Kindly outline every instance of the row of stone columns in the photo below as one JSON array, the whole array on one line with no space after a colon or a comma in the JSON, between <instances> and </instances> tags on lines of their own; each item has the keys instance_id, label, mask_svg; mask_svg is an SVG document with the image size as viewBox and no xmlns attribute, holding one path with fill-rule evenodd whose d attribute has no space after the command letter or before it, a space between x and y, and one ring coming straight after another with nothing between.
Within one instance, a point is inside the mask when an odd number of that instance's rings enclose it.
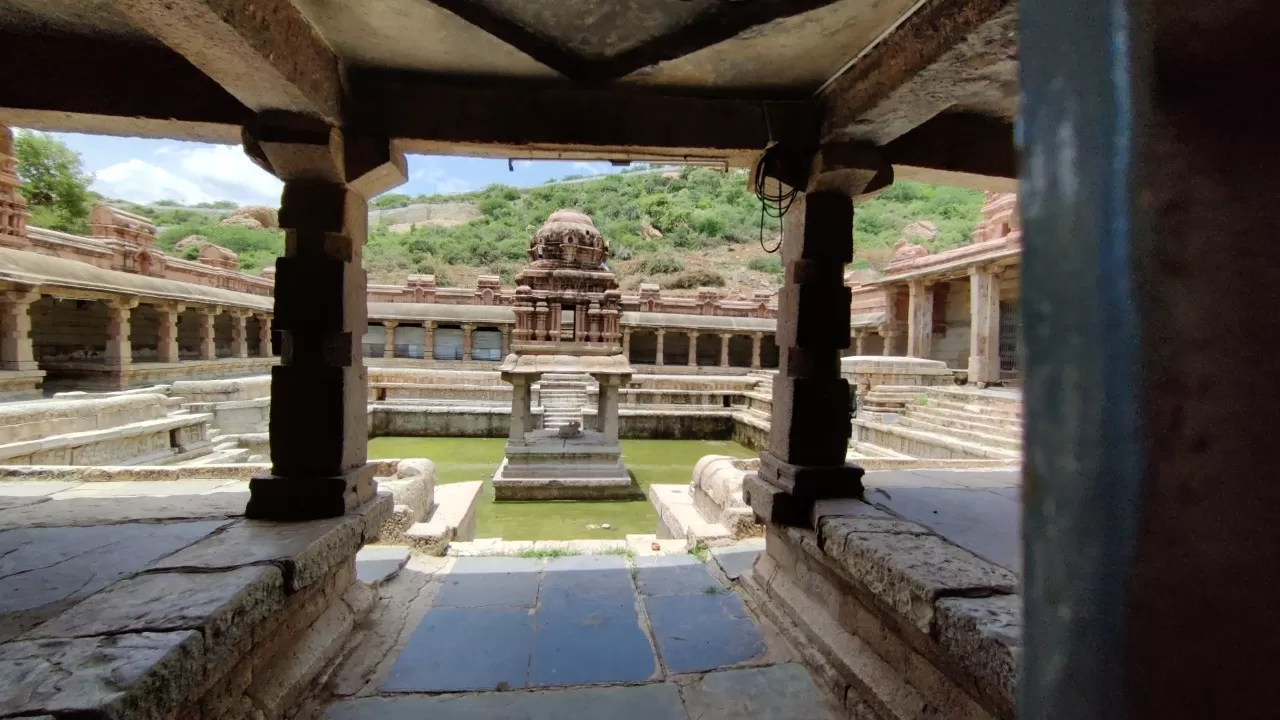
<instances>
[{"instance_id":1,"label":"row of stone columns","mask_svg":"<svg viewBox=\"0 0 1280 720\"><path fill-rule=\"evenodd\" d=\"M719 367L726 368L730 367L729 358L729 345L734 333L722 332L718 334L720 338L720 350ZM763 333L754 331L750 336L752 337L752 350L751 369L761 369L761 352ZM686 331L689 338L687 365L691 367L697 367L697 340L701 333L696 330ZM665 364L664 355L664 338L667 331L665 328L658 328L654 330L656 337L656 350L655 365L661 366ZM623 328L622 346L623 354L630 357L630 340L632 328Z\"/></svg>"},{"instance_id":2,"label":"row of stone columns","mask_svg":"<svg viewBox=\"0 0 1280 720\"><path fill-rule=\"evenodd\" d=\"M31 334L30 306L42 295L36 290L8 290L0 296L0 368L6 370L36 370L37 366ZM133 364L131 342L132 312L141 303L137 296L122 296L104 300L108 313L107 340L104 355L105 365L117 367ZM272 356L270 315L237 308L228 311L232 318L232 358L249 358L249 339L247 335L247 318L257 315L259 321L258 351L261 357ZM175 363L180 361L178 338L178 320L185 307L184 303L167 302L154 305L159 317L158 329L157 362ZM214 329L215 317L224 310L217 306L197 307L200 320L199 359L204 360L217 360Z\"/></svg>"},{"instance_id":3,"label":"row of stone columns","mask_svg":"<svg viewBox=\"0 0 1280 720\"><path fill-rule=\"evenodd\" d=\"M381 321L384 328L384 339L383 358L390 359L395 357L395 346L394 331L401 323L397 321ZM423 321L424 333L424 356L430 358L433 352L436 321ZM473 360L473 347L472 334L477 326L473 324L460 325L464 333L464 360ZM503 326L499 328L501 335L501 354L505 357L510 351L510 344L511 330L510 326Z\"/></svg>"},{"instance_id":4,"label":"row of stone columns","mask_svg":"<svg viewBox=\"0 0 1280 720\"><path fill-rule=\"evenodd\" d=\"M968 374L970 382L982 385L1000 381L999 336L999 280L997 267L975 266L969 270L970 292L970 348ZM934 299L934 285L921 278L908 281L907 357L929 358L931 353ZM885 337L884 355L897 355L896 339L898 332L890 326L882 326L879 333ZM855 333L858 354L862 354L865 331Z\"/></svg>"}]
</instances>

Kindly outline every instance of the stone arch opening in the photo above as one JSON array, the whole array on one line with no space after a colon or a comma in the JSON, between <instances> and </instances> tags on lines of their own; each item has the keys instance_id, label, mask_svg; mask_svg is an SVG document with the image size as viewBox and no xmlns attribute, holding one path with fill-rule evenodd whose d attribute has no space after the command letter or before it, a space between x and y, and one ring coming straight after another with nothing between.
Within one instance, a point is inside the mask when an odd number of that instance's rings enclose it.
<instances>
[{"instance_id":1,"label":"stone arch opening","mask_svg":"<svg viewBox=\"0 0 1280 720\"><path fill-rule=\"evenodd\" d=\"M652 330L637 330L632 331L629 342L629 353L628 360L633 364L655 364L657 359L656 353L657 345L657 334Z\"/></svg>"},{"instance_id":2,"label":"stone arch opening","mask_svg":"<svg viewBox=\"0 0 1280 720\"><path fill-rule=\"evenodd\" d=\"M753 344L751 336L743 335L733 335L729 341L729 365L732 367L750 367L752 358L752 348Z\"/></svg>"},{"instance_id":3,"label":"stone arch opening","mask_svg":"<svg viewBox=\"0 0 1280 720\"><path fill-rule=\"evenodd\" d=\"M261 349L259 344L259 340L263 322L259 315L250 315L246 321L246 335L248 347L248 353L250 357L262 357Z\"/></svg>"},{"instance_id":4,"label":"stone arch opening","mask_svg":"<svg viewBox=\"0 0 1280 720\"><path fill-rule=\"evenodd\" d=\"M33 354L40 368L48 370L46 365L67 362L94 360L101 362L104 357L107 343L108 309L104 302L92 300L60 299L44 296L32 303L30 311Z\"/></svg>"},{"instance_id":5,"label":"stone arch opening","mask_svg":"<svg viewBox=\"0 0 1280 720\"><path fill-rule=\"evenodd\" d=\"M158 362L158 357L160 337L160 325L164 318L154 305L140 304L131 311L130 318L130 344L133 363L150 362Z\"/></svg>"},{"instance_id":6,"label":"stone arch opening","mask_svg":"<svg viewBox=\"0 0 1280 720\"><path fill-rule=\"evenodd\" d=\"M696 354L696 365L701 366L708 366L713 367L719 365L721 339L718 333L703 332L697 337Z\"/></svg>"},{"instance_id":7,"label":"stone arch opening","mask_svg":"<svg viewBox=\"0 0 1280 720\"><path fill-rule=\"evenodd\" d=\"M772 334L767 334L762 338L761 349L761 364L762 368L777 368L779 365L779 349L776 343L776 337Z\"/></svg>"},{"instance_id":8,"label":"stone arch opening","mask_svg":"<svg viewBox=\"0 0 1280 720\"><path fill-rule=\"evenodd\" d=\"M180 360L198 359L200 355L200 328L203 317L195 308L188 308L178 315L177 336Z\"/></svg>"},{"instance_id":9,"label":"stone arch opening","mask_svg":"<svg viewBox=\"0 0 1280 720\"><path fill-rule=\"evenodd\" d=\"M233 320L230 314L224 311L215 316L214 330L215 357L220 358L232 357Z\"/></svg>"},{"instance_id":10,"label":"stone arch opening","mask_svg":"<svg viewBox=\"0 0 1280 720\"><path fill-rule=\"evenodd\" d=\"M686 365L688 360L688 354L690 339L688 333L667 331L664 336L663 363L669 365Z\"/></svg>"}]
</instances>

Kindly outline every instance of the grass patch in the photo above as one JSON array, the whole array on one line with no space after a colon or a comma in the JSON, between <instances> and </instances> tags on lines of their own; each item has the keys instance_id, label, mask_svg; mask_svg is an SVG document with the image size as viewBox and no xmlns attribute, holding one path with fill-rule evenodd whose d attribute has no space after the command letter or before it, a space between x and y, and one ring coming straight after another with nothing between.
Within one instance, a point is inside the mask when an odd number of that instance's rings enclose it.
<instances>
[{"instance_id":1,"label":"grass patch","mask_svg":"<svg viewBox=\"0 0 1280 720\"><path fill-rule=\"evenodd\" d=\"M720 591L718 587L710 585L703 589L703 594L708 595L717 595Z\"/></svg>"},{"instance_id":2,"label":"grass patch","mask_svg":"<svg viewBox=\"0 0 1280 720\"><path fill-rule=\"evenodd\" d=\"M742 458L756 457L759 453L731 441L685 440L622 440L623 460L634 474L642 496L634 501L568 501L495 503L490 480L503 458L505 438L440 438L384 437L369 440L368 450L370 459L425 457L434 461L439 485L467 481L485 481L477 513L477 537L501 537L507 540L623 539L626 534L653 533L657 526L657 516L647 498L649 484L688 484L693 466L703 455L718 454Z\"/></svg>"},{"instance_id":3,"label":"grass patch","mask_svg":"<svg viewBox=\"0 0 1280 720\"><path fill-rule=\"evenodd\" d=\"M915 405L920 406L927 405L929 400L927 394L923 393L920 393L915 396L914 401Z\"/></svg>"},{"instance_id":4,"label":"grass patch","mask_svg":"<svg viewBox=\"0 0 1280 720\"><path fill-rule=\"evenodd\" d=\"M515 554L514 557L523 558L553 558L577 556L582 554L573 550L561 548L550 548L548 549L530 549L521 551Z\"/></svg>"},{"instance_id":5,"label":"grass patch","mask_svg":"<svg viewBox=\"0 0 1280 720\"><path fill-rule=\"evenodd\" d=\"M631 559L635 557L635 551L627 547L622 548L610 548L601 553L602 555L621 556Z\"/></svg>"},{"instance_id":6,"label":"grass patch","mask_svg":"<svg viewBox=\"0 0 1280 720\"><path fill-rule=\"evenodd\" d=\"M701 562L706 563L709 557L709 549L704 545L700 543L689 550L689 553L695 557Z\"/></svg>"}]
</instances>

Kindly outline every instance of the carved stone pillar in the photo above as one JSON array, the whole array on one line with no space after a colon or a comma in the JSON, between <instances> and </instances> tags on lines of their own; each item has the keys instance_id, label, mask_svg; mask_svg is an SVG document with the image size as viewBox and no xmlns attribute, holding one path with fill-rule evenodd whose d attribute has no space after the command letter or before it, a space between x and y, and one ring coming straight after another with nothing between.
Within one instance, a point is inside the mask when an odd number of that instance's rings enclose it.
<instances>
[{"instance_id":1,"label":"carved stone pillar","mask_svg":"<svg viewBox=\"0 0 1280 720\"><path fill-rule=\"evenodd\" d=\"M383 358L395 358L395 341L394 334L399 322L393 321L383 321L384 333L384 339Z\"/></svg>"},{"instance_id":2,"label":"carved stone pillar","mask_svg":"<svg viewBox=\"0 0 1280 720\"><path fill-rule=\"evenodd\" d=\"M762 368L761 355L763 332L752 332L752 342L751 369L758 369Z\"/></svg>"},{"instance_id":3,"label":"carved stone pillar","mask_svg":"<svg viewBox=\"0 0 1280 720\"><path fill-rule=\"evenodd\" d=\"M630 360L630 350L631 328L627 327L622 329L622 354Z\"/></svg>"},{"instance_id":4,"label":"carved stone pillar","mask_svg":"<svg viewBox=\"0 0 1280 720\"><path fill-rule=\"evenodd\" d=\"M866 338L868 334L868 330L861 328L853 329L853 335L855 346L855 355L861 356L865 354L865 348Z\"/></svg>"},{"instance_id":5,"label":"carved stone pillar","mask_svg":"<svg viewBox=\"0 0 1280 720\"><path fill-rule=\"evenodd\" d=\"M237 309L230 311L232 322L232 345L231 356L235 358L248 358L247 318L251 312Z\"/></svg>"},{"instance_id":6,"label":"carved stone pillar","mask_svg":"<svg viewBox=\"0 0 1280 720\"><path fill-rule=\"evenodd\" d=\"M931 343L933 319L933 288L920 279L908 282L909 298L907 357L928 358L931 351Z\"/></svg>"},{"instance_id":7,"label":"carved stone pillar","mask_svg":"<svg viewBox=\"0 0 1280 720\"><path fill-rule=\"evenodd\" d=\"M697 367L697 341L700 334L696 331L691 331L688 333L689 341L687 364L689 367Z\"/></svg>"},{"instance_id":8,"label":"carved stone pillar","mask_svg":"<svg viewBox=\"0 0 1280 720\"><path fill-rule=\"evenodd\" d=\"M526 432L529 425L531 410L531 400L530 396L531 384L529 376L512 374L507 379L512 385L512 401L509 434L509 439L518 442L524 442Z\"/></svg>"},{"instance_id":9,"label":"carved stone pillar","mask_svg":"<svg viewBox=\"0 0 1280 720\"><path fill-rule=\"evenodd\" d=\"M720 333L720 357L719 366L722 368L727 368L730 366L729 357L729 349L732 333Z\"/></svg>"},{"instance_id":10,"label":"carved stone pillar","mask_svg":"<svg viewBox=\"0 0 1280 720\"><path fill-rule=\"evenodd\" d=\"M182 303L164 303L154 306L158 317L158 330L157 361L164 363L175 363L180 361L178 329L179 318L185 307Z\"/></svg>"},{"instance_id":11,"label":"carved stone pillar","mask_svg":"<svg viewBox=\"0 0 1280 720\"><path fill-rule=\"evenodd\" d=\"M462 324L463 336L463 360L468 361L472 359L472 344L473 333L475 326L471 324Z\"/></svg>"},{"instance_id":12,"label":"carved stone pillar","mask_svg":"<svg viewBox=\"0 0 1280 720\"><path fill-rule=\"evenodd\" d=\"M425 359L434 359L434 337L435 321L426 321L423 323L424 331L424 348L423 355Z\"/></svg>"},{"instance_id":13,"label":"carved stone pillar","mask_svg":"<svg viewBox=\"0 0 1280 720\"><path fill-rule=\"evenodd\" d=\"M251 480L247 517L303 521L340 515L375 499L374 466L367 463L367 376L361 356L361 339L367 327L366 276L361 264L367 237L368 198L405 181L405 159L385 140L370 136L346 137L337 129L313 125L300 129L295 125L246 127L247 151L284 181L278 224L286 232L286 253L276 263L275 318L283 337L281 361L272 371L270 431L272 475Z\"/></svg>"},{"instance_id":14,"label":"carved stone pillar","mask_svg":"<svg viewBox=\"0 0 1280 720\"><path fill-rule=\"evenodd\" d=\"M0 295L0 355L0 369L11 371L31 371L39 368L35 359L31 330L30 305L41 297L39 292L34 290L9 290Z\"/></svg>"},{"instance_id":15,"label":"carved stone pillar","mask_svg":"<svg viewBox=\"0 0 1280 720\"><path fill-rule=\"evenodd\" d=\"M877 328L878 333L883 339L883 345L882 356L894 356L898 355L898 339L902 333L892 325L882 325Z\"/></svg>"},{"instance_id":16,"label":"carved stone pillar","mask_svg":"<svg viewBox=\"0 0 1280 720\"><path fill-rule=\"evenodd\" d=\"M974 266L970 271L970 288L971 328L968 382L983 385L1000 381L999 340L999 280L991 269Z\"/></svg>"},{"instance_id":17,"label":"carved stone pillar","mask_svg":"<svg viewBox=\"0 0 1280 720\"><path fill-rule=\"evenodd\" d=\"M609 443L617 442L619 437L619 389L617 377L599 376L597 380L599 384L598 404L597 408L598 426L602 435L604 442Z\"/></svg>"},{"instance_id":18,"label":"carved stone pillar","mask_svg":"<svg viewBox=\"0 0 1280 720\"><path fill-rule=\"evenodd\" d=\"M217 356L216 351L216 340L215 319L223 310L220 306L198 308L200 322L199 331L199 356L201 360L215 360Z\"/></svg>"},{"instance_id":19,"label":"carved stone pillar","mask_svg":"<svg viewBox=\"0 0 1280 720\"><path fill-rule=\"evenodd\" d=\"M759 473L745 477L744 491L756 515L769 522L806 527L812 525L811 510L816 499L860 496L862 469L845 462L851 428L850 394L847 381L840 375L840 355L850 342L850 289L843 284L843 266L852 260L853 203L845 192L819 191L798 197L785 219L785 240L782 249L786 283L778 293L777 343L780 349L780 368L773 382L773 408L769 449L762 452Z\"/></svg>"},{"instance_id":20,"label":"carved stone pillar","mask_svg":"<svg viewBox=\"0 0 1280 720\"><path fill-rule=\"evenodd\" d=\"M272 347L272 339L271 316L266 314L255 314L259 321L258 328L258 354L262 357L272 357L274 353Z\"/></svg>"},{"instance_id":21,"label":"carved stone pillar","mask_svg":"<svg viewBox=\"0 0 1280 720\"><path fill-rule=\"evenodd\" d=\"M105 364L109 366L125 366L132 364L131 341L131 310L138 305L138 297L122 297L106 301L108 312L107 342L105 356Z\"/></svg>"},{"instance_id":22,"label":"carved stone pillar","mask_svg":"<svg viewBox=\"0 0 1280 720\"><path fill-rule=\"evenodd\" d=\"M664 341L665 329L660 328L655 331L656 339L656 353L655 364L661 367L664 363Z\"/></svg>"},{"instance_id":23,"label":"carved stone pillar","mask_svg":"<svg viewBox=\"0 0 1280 720\"><path fill-rule=\"evenodd\" d=\"M502 326L500 331L501 333L501 353L504 359L510 352L511 326Z\"/></svg>"}]
</instances>

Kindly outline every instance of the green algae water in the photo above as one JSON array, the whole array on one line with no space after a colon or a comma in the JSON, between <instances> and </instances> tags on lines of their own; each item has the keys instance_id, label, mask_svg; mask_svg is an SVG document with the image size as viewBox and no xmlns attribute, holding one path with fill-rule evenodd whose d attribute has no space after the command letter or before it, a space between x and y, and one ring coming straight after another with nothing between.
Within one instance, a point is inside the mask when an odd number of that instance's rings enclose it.
<instances>
[{"instance_id":1,"label":"green algae water","mask_svg":"<svg viewBox=\"0 0 1280 720\"><path fill-rule=\"evenodd\" d=\"M382 437L369 440L368 450L370 459L426 457L435 463L438 484L482 480L485 484L477 514L477 537L501 537L506 540L622 539L629 533L655 533L657 525L656 515L647 498L649 484L688 484L694 465L701 456L715 454L746 458L755 457L758 453L731 441L675 440L622 440L623 461L636 478L645 497L635 501L612 501L494 502L490 480L503 458L505 438L449 438Z\"/></svg>"}]
</instances>

